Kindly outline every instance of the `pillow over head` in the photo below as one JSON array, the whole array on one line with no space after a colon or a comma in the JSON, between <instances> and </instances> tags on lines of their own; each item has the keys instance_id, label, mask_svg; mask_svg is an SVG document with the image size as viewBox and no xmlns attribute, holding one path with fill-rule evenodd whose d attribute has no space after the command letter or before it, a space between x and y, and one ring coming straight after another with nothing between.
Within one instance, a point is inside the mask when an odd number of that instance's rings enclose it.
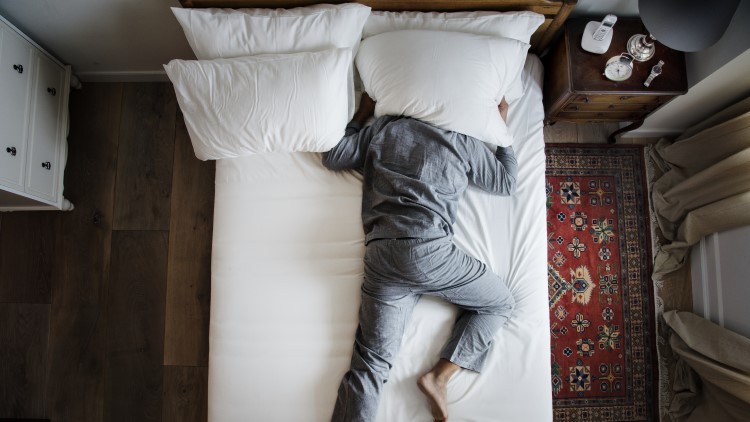
<instances>
[{"instance_id":1,"label":"pillow over head","mask_svg":"<svg viewBox=\"0 0 750 422\"><path fill-rule=\"evenodd\" d=\"M473 33L479 35L499 36L518 40L528 44L532 35L545 20L543 15L528 11L500 12L451 12L447 13L433 12L385 12L375 11L369 16L363 30L363 39L382 33L400 30L417 29Z\"/></svg>"},{"instance_id":2,"label":"pillow over head","mask_svg":"<svg viewBox=\"0 0 750 422\"><path fill-rule=\"evenodd\" d=\"M492 144L507 146L512 144L512 137L498 111L497 106L513 81L519 78L529 45L513 39L454 32L418 30L407 30L382 33L364 40L355 61L366 91L376 102L375 115L406 115L445 129L463 133Z\"/></svg>"},{"instance_id":3,"label":"pillow over head","mask_svg":"<svg viewBox=\"0 0 750 422\"><path fill-rule=\"evenodd\" d=\"M533 34L545 20L544 15L529 11L493 12L484 11L474 12L402 12L374 11L368 17L363 30L363 38L367 38L381 33L402 30L412 29L435 30L470 33L479 35L496 36L515 39L529 44ZM505 96L507 101L511 103L520 98L523 93L520 77L512 82Z\"/></svg>"},{"instance_id":4,"label":"pillow over head","mask_svg":"<svg viewBox=\"0 0 750 422\"><path fill-rule=\"evenodd\" d=\"M347 121L347 75L351 62L351 51L347 49L333 49L324 51L279 55L264 55L225 59L190 61L173 59L165 68L174 86L177 96L196 155L201 160L228 158L264 152L285 151L328 151L342 139Z\"/></svg>"}]
</instances>

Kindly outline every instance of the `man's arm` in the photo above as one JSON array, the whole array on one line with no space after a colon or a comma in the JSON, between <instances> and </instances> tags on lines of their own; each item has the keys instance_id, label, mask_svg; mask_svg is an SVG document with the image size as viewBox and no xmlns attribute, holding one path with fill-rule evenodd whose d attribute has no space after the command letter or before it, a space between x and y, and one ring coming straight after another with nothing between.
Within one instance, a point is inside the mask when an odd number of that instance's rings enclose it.
<instances>
[{"instance_id":1,"label":"man's arm","mask_svg":"<svg viewBox=\"0 0 750 422\"><path fill-rule=\"evenodd\" d=\"M332 170L337 170L354 169L363 167L369 141L372 135L372 127L365 127L363 131L362 129L369 118L374 114L375 102L371 99L367 93L363 93L360 100L360 104L352 119L347 126L345 131L345 135L334 148L327 152L323 153L323 165Z\"/></svg>"},{"instance_id":2,"label":"man's arm","mask_svg":"<svg viewBox=\"0 0 750 422\"><path fill-rule=\"evenodd\" d=\"M502 195L512 195L516 191L518 168L517 161L513 150L511 146L505 147L498 146L493 157L483 146L477 143L479 151L474 151L473 157L479 157L471 166L470 178L474 184L484 190ZM508 104L503 96L498 108L499 112L504 121L507 121Z\"/></svg>"},{"instance_id":3,"label":"man's arm","mask_svg":"<svg viewBox=\"0 0 750 422\"><path fill-rule=\"evenodd\" d=\"M477 141L478 159L471 163L471 169L469 176L472 182L480 188L491 193L508 196L514 194L517 186L518 165L514 152L511 146L507 147L497 147L494 156L484 145Z\"/></svg>"}]
</instances>

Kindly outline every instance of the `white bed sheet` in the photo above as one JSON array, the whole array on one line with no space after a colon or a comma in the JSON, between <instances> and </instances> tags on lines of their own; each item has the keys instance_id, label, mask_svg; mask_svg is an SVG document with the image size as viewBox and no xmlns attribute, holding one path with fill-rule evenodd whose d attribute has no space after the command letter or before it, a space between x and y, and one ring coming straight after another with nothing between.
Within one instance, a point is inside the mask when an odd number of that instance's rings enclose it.
<instances>
[{"instance_id":1,"label":"white bed sheet","mask_svg":"<svg viewBox=\"0 0 750 422\"><path fill-rule=\"evenodd\" d=\"M265 154L217 161L212 264L208 409L210 421L314 422L330 420L340 379L348 367L357 323L364 249L361 221L361 178L355 173L334 173L321 166L319 154ZM482 260L506 280L518 304L511 319L496 338L483 374L461 371L449 385L449 419L453 422L552 421L550 347L546 265L545 155L542 127L542 66L537 56L529 55L523 74L524 96L510 104L508 119L519 164L518 194L511 198L492 196L470 188L459 209L455 240L462 248ZM432 366L449 335L457 309L437 299L424 297L416 307L381 400L378 422L431 422L428 404L416 386L416 378Z\"/></svg>"}]
</instances>

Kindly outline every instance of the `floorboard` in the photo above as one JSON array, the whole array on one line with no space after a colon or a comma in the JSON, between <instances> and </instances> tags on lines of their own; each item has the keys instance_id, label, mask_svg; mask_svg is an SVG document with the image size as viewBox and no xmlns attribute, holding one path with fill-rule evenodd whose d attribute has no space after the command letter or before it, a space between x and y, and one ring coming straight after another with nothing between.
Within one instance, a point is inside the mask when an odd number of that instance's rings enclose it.
<instances>
[{"instance_id":1,"label":"floorboard","mask_svg":"<svg viewBox=\"0 0 750 422\"><path fill-rule=\"evenodd\" d=\"M163 421L197 422L207 421L207 389L208 367L164 366L164 384L165 392L164 396Z\"/></svg>"},{"instance_id":2,"label":"floorboard","mask_svg":"<svg viewBox=\"0 0 750 422\"><path fill-rule=\"evenodd\" d=\"M51 300L51 289L53 264L55 253L55 246L60 213L54 212L16 212L7 214L3 222L4 226L0 234L0 302L49 304Z\"/></svg>"},{"instance_id":3,"label":"floorboard","mask_svg":"<svg viewBox=\"0 0 750 422\"><path fill-rule=\"evenodd\" d=\"M23 304L1 303L0 308L0 405L0 418L46 418L47 412L44 388L45 384L50 306L43 304Z\"/></svg>"},{"instance_id":4,"label":"floorboard","mask_svg":"<svg viewBox=\"0 0 750 422\"><path fill-rule=\"evenodd\" d=\"M593 123L591 124L578 124L578 130L577 143L607 143L609 135L619 129L619 123Z\"/></svg>"},{"instance_id":5,"label":"floorboard","mask_svg":"<svg viewBox=\"0 0 750 422\"><path fill-rule=\"evenodd\" d=\"M171 215L168 266L164 365L208 366L208 335L210 311L211 253L215 167L214 161L202 162L195 157L181 113L178 113L175 145L175 153L172 188Z\"/></svg>"},{"instance_id":6,"label":"floorboard","mask_svg":"<svg viewBox=\"0 0 750 422\"><path fill-rule=\"evenodd\" d=\"M75 210L61 214L60 232L56 249L55 272L52 289L47 391L50 418L55 421L100 421L103 413L103 383L104 349L106 337L106 292L109 276L111 233L113 214L113 199L118 146L118 137L123 84L87 84L84 89L72 92L70 99L70 126L68 161L65 174L65 196L75 204Z\"/></svg>"},{"instance_id":7,"label":"floorboard","mask_svg":"<svg viewBox=\"0 0 750 422\"><path fill-rule=\"evenodd\" d=\"M544 135L545 143L577 143L577 124L566 122L557 122L554 124L544 126Z\"/></svg>"},{"instance_id":8,"label":"floorboard","mask_svg":"<svg viewBox=\"0 0 750 422\"><path fill-rule=\"evenodd\" d=\"M164 314L168 235L167 231L114 231L112 239L111 273L107 304L107 339L104 375L104 421L134 421L145 422L162 420Z\"/></svg>"},{"instance_id":9,"label":"floorboard","mask_svg":"<svg viewBox=\"0 0 750 422\"><path fill-rule=\"evenodd\" d=\"M113 226L115 230L169 230L170 205L174 144L175 119L177 107L176 96L170 83L134 83L125 85L119 135L119 144L116 187L115 192L115 217Z\"/></svg>"}]
</instances>

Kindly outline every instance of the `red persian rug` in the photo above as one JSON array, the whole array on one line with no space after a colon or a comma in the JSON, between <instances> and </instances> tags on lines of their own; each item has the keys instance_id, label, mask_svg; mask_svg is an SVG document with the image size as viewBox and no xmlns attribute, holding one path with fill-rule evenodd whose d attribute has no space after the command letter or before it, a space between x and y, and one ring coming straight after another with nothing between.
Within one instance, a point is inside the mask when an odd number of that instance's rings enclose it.
<instances>
[{"instance_id":1,"label":"red persian rug","mask_svg":"<svg viewBox=\"0 0 750 422\"><path fill-rule=\"evenodd\" d=\"M546 178L548 241L548 273L552 355L552 378L554 416L556 421L658 421L658 372L655 335L654 299L651 278L651 260L645 167L642 147L616 146L557 146L547 145Z\"/></svg>"}]
</instances>

